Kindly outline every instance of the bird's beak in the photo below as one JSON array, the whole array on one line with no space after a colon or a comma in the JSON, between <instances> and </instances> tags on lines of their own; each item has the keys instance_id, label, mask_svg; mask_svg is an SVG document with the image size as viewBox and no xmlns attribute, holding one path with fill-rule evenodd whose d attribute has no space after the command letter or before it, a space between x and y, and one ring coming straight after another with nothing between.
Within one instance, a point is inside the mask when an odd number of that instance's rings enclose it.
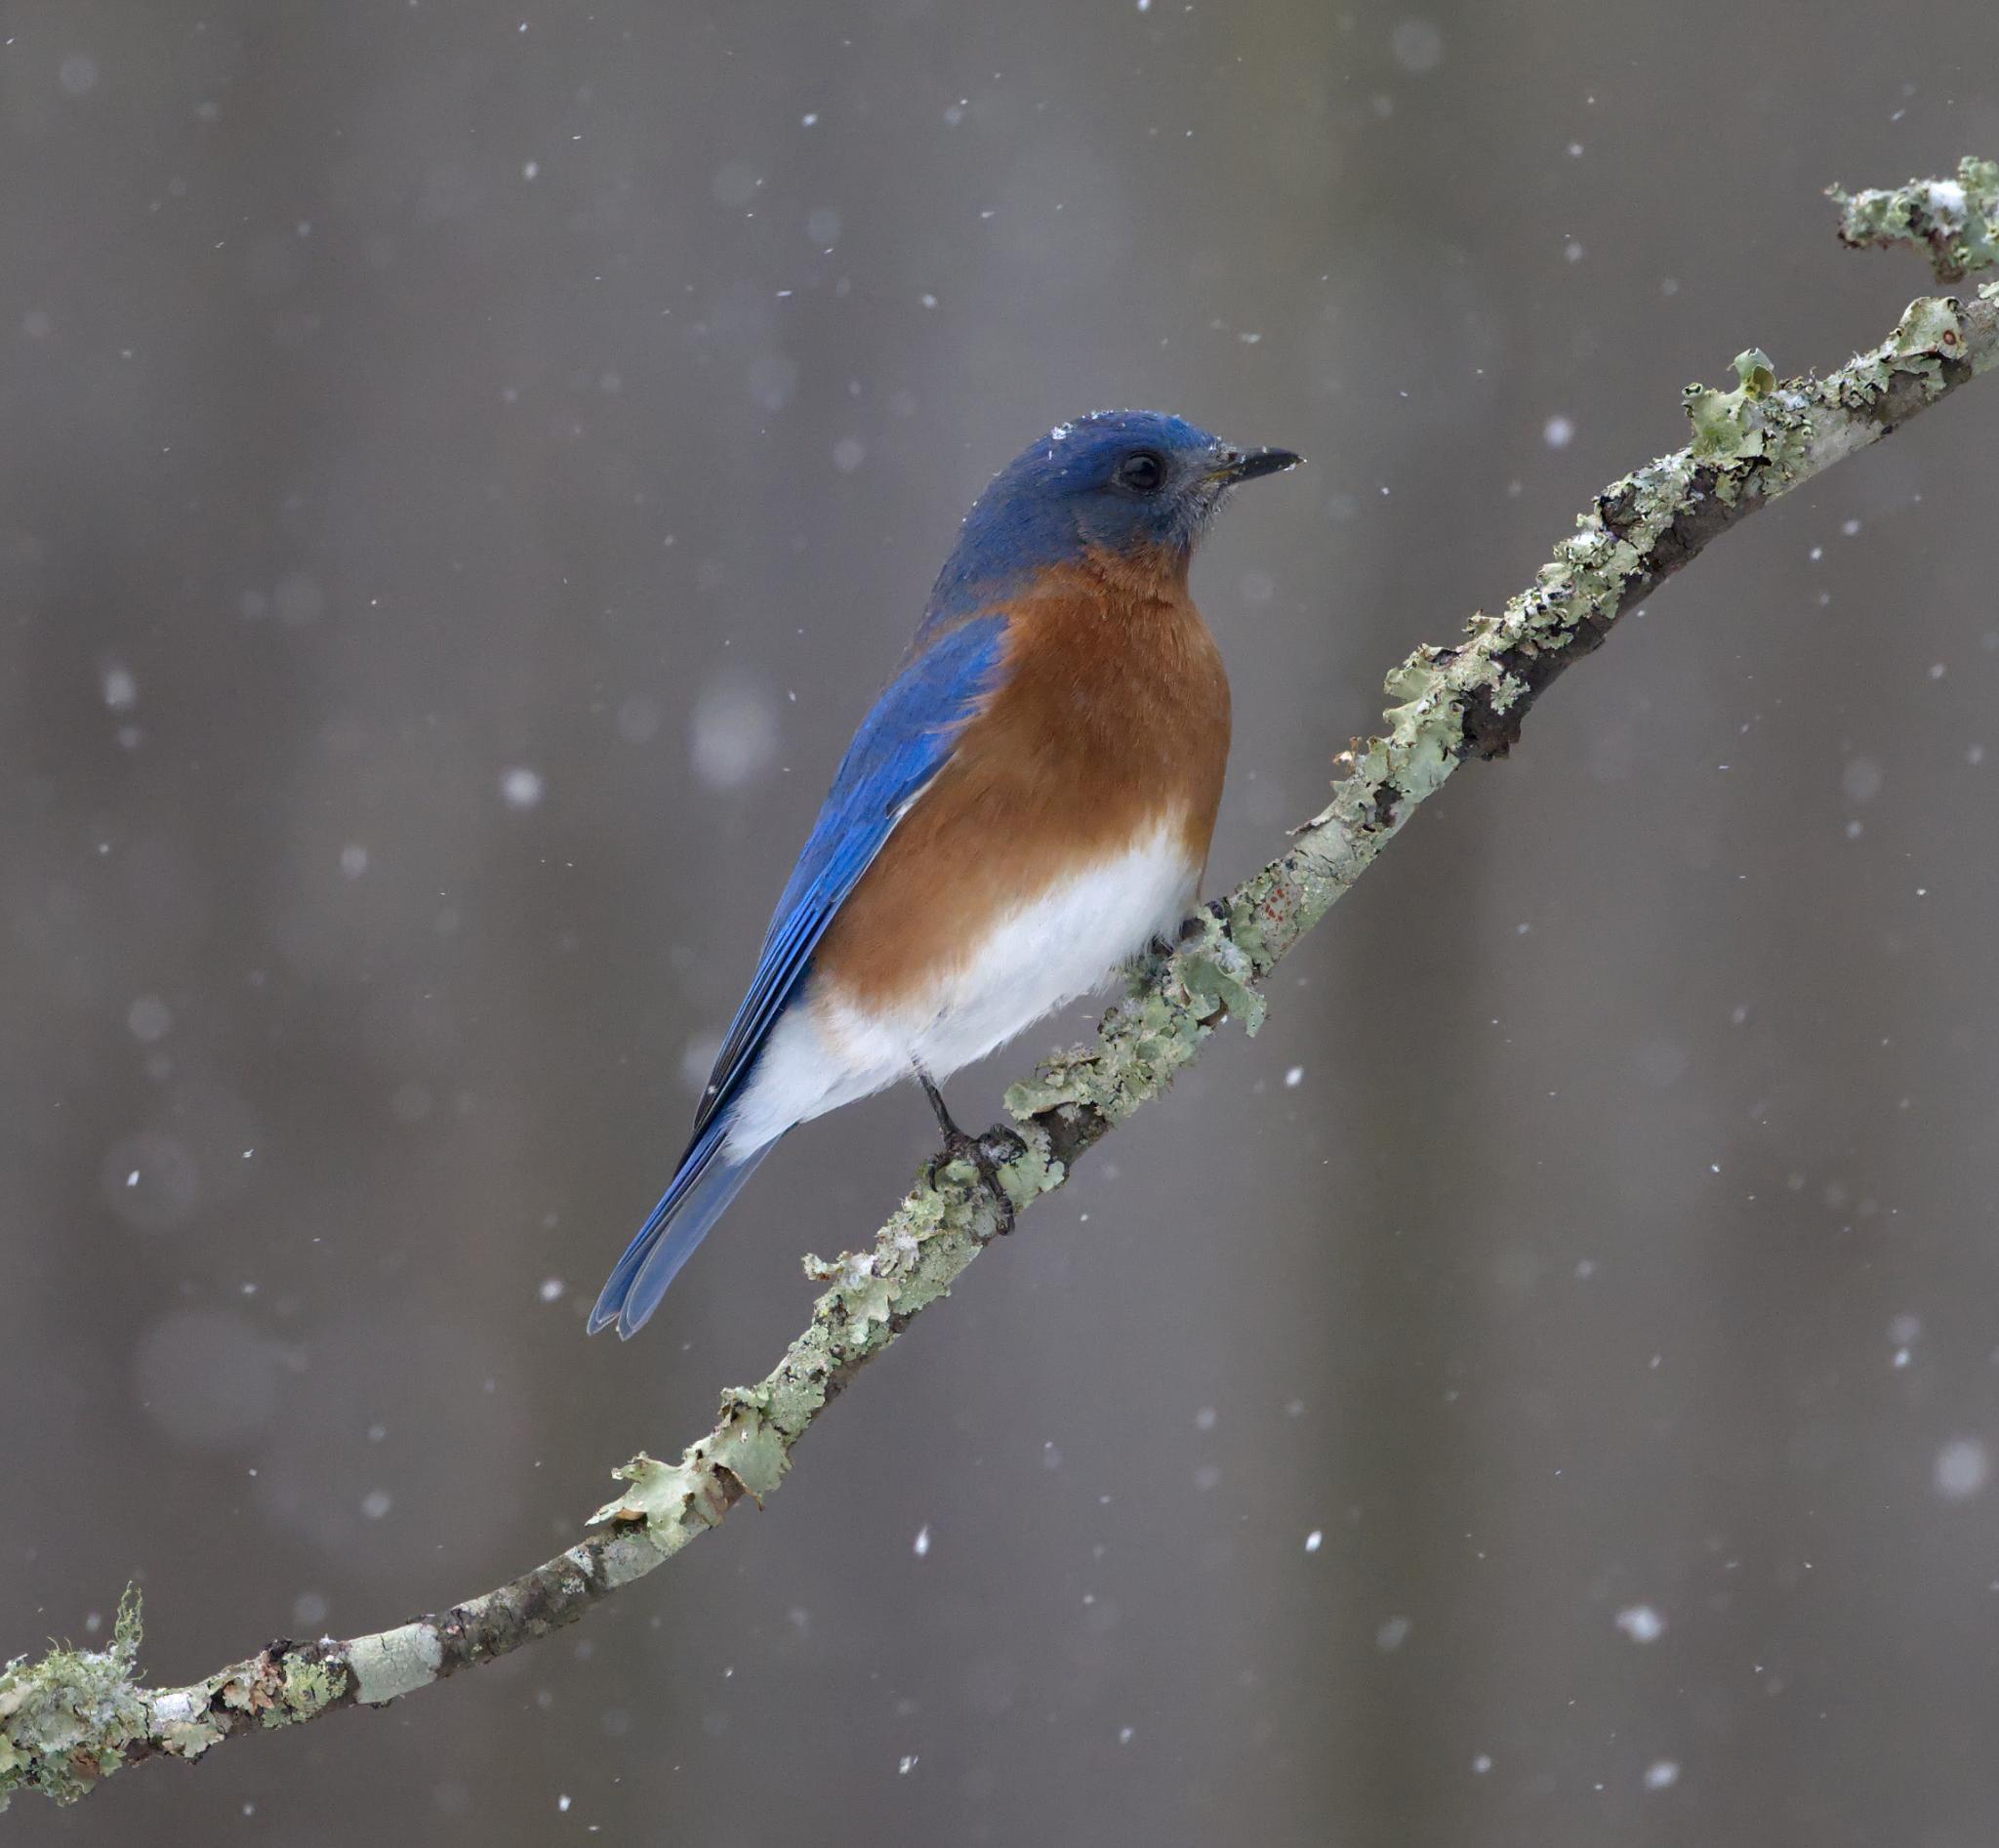
<instances>
[{"instance_id":1,"label":"bird's beak","mask_svg":"<svg viewBox=\"0 0 1999 1848\"><path fill-rule=\"evenodd\" d=\"M1223 452L1217 466L1209 472L1209 479L1231 486L1254 478L1287 471L1301 464L1305 458L1283 448L1263 448L1248 452L1230 449Z\"/></svg>"}]
</instances>

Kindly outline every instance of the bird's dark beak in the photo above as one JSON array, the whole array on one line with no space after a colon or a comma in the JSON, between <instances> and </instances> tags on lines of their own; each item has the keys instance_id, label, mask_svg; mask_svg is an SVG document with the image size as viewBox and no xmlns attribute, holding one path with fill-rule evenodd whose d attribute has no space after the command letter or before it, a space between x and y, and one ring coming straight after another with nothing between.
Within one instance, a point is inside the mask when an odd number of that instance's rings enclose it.
<instances>
[{"instance_id":1,"label":"bird's dark beak","mask_svg":"<svg viewBox=\"0 0 1999 1848\"><path fill-rule=\"evenodd\" d=\"M1209 478L1230 486L1254 478L1287 471L1301 464L1305 458L1283 448L1263 448L1245 453L1232 449L1224 451L1216 468L1211 471Z\"/></svg>"}]
</instances>

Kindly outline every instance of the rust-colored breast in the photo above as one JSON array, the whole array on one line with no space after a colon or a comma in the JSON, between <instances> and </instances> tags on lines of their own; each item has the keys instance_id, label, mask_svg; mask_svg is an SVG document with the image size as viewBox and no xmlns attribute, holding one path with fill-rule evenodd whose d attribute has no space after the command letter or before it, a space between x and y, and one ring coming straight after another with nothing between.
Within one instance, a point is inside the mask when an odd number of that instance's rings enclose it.
<instances>
[{"instance_id":1,"label":"rust-colored breast","mask_svg":"<svg viewBox=\"0 0 1999 1848\"><path fill-rule=\"evenodd\" d=\"M1177 815L1192 867L1203 868L1223 784L1230 738L1230 693L1218 648L1188 594L1184 561L1097 557L1054 568L1012 604L1005 672L985 712L967 726L956 754L889 839L828 930L814 961L852 1002L880 1006L969 956L997 920L1069 876L1122 852Z\"/></svg>"}]
</instances>

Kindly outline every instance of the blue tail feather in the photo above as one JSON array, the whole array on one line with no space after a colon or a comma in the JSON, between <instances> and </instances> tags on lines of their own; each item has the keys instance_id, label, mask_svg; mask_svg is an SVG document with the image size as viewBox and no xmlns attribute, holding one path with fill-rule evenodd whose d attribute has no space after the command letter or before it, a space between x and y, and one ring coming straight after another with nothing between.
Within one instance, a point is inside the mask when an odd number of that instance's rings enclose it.
<instances>
[{"instance_id":1,"label":"blue tail feather","mask_svg":"<svg viewBox=\"0 0 1999 1848\"><path fill-rule=\"evenodd\" d=\"M592 1335L616 1321L621 1337L629 1338L651 1317L672 1282L767 1152L767 1147L734 1160L722 1151L731 1124L726 1116L709 1124L686 1152L669 1189L616 1265L591 1316L589 1330Z\"/></svg>"}]
</instances>

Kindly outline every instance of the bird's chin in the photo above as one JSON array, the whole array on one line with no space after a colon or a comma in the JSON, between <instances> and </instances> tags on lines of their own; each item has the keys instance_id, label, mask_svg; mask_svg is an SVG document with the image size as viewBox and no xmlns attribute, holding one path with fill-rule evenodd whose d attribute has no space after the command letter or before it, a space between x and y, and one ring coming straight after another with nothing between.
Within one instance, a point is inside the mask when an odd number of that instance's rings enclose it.
<instances>
[{"instance_id":1,"label":"bird's chin","mask_svg":"<svg viewBox=\"0 0 1999 1848\"><path fill-rule=\"evenodd\" d=\"M1225 478L1211 477L1199 484L1190 497L1189 513L1193 534L1197 536L1210 525L1230 499L1233 482Z\"/></svg>"}]
</instances>

